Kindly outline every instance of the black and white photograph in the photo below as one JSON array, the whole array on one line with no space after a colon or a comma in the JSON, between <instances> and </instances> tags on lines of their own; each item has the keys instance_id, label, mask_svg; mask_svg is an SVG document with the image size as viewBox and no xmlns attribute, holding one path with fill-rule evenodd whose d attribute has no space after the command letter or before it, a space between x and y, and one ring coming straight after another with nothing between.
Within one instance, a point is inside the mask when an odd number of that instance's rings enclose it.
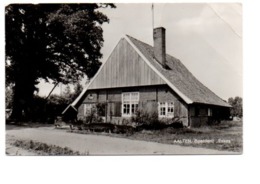
<instances>
[{"instance_id":1,"label":"black and white photograph","mask_svg":"<svg viewBox=\"0 0 260 184\"><path fill-rule=\"evenodd\" d=\"M6 130L5 153L7 157L16 156L112 156L169 155L243 155L243 78L242 13L243 5L239 3L88 3L24 4L12 3L5 6L5 126Z\"/></svg>"}]
</instances>

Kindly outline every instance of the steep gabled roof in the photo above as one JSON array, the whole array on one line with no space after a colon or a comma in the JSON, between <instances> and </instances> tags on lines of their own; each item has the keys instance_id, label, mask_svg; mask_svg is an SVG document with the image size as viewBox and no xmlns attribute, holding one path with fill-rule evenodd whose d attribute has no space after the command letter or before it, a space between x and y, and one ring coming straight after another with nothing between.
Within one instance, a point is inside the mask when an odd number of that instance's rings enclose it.
<instances>
[{"instance_id":1,"label":"steep gabled roof","mask_svg":"<svg viewBox=\"0 0 260 184\"><path fill-rule=\"evenodd\" d=\"M166 69L164 69L159 62L156 61L153 56L153 47L130 36L127 36L129 39L144 56L156 69L162 75L174 86L185 96L193 102L191 103L198 103L215 105L222 106L230 107L230 105L223 101L223 100L210 90L194 77L192 73L181 63L179 59L177 59L170 55L166 54L166 65L169 67Z\"/></svg>"},{"instance_id":2,"label":"steep gabled roof","mask_svg":"<svg viewBox=\"0 0 260 184\"><path fill-rule=\"evenodd\" d=\"M156 60L155 61L153 51L153 47L132 37L127 35L125 38L129 43L137 52L147 63L162 79L164 79L167 84L188 104L197 103L215 105L219 106L230 107L230 105L224 101L195 78L185 66L181 63L179 59L177 59L170 55L166 54L166 61L167 69L163 68L161 64ZM67 111L70 106L74 109L77 104L84 95L88 89L91 84L99 73L106 62L105 62L94 77L87 86L83 89L82 93L78 96L74 102L67 107L63 112L63 115Z\"/></svg>"}]
</instances>

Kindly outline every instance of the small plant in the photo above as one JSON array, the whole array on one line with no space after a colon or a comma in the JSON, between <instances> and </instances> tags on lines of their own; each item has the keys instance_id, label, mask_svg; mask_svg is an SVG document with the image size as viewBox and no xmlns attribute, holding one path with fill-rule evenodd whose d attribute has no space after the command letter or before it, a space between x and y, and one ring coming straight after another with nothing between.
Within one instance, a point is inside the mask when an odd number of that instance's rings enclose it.
<instances>
[{"instance_id":1,"label":"small plant","mask_svg":"<svg viewBox=\"0 0 260 184\"><path fill-rule=\"evenodd\" d=\"M98 111L96 107L92 107L90 111L86 117L85 118L85 122L88 123L102 123L103 121L102 117L100 117L100 114L99 116Z\"/></svg>"},{"instance_id":2,"label":"small plant","mask_svg":"<svg viewBox=\"0 0 260 184\"><path fill-rule=\"evenodd\" d=\"M114 130L113 128L113 133L122 134L126 134L128 137L128 135L132 135L134 132L134 128L132 126L124 125L115 125Z\"/></svg>"},{"instance_id":3,"label":"small plant","mask_svg":"<svg viewBox=\"0 0 260 184\"><path fill-rule=\"evenodd\" d=\"M96 105L97 115L101 116L105 116L106 103L97 103Z\"/></svg>"},{"instance_id":4,"label":"small plant","mask_svg":"<svg viewBox=\"0 0 260 184\"><path fill-rule=\"evenodd\" d=\"M161 122L159 119L158 114L157 112L149 113L145 111L139 110L136 113L131 119L132 122L136 122L139 126L139 128L140 130L145 129L160 129L164 127L165 125L165 123Z\"/></svg>"},{"instance_id":5,"label":"small plant","mask_svg":"<svg viewBox=\"0 0 260 184\"><path fill-rule=\"evenodd\" d=\"M149 120L149 116L148 112L141 110L137 110L134 116L131 117L131 121L134 122L138 123L139 124L146 124L150 121L147 120Z\"/></svg>"},{"instance_id":6,"label":"small plant","mask_svg":"<svg viewBox=\"0 0 260 184\"><path fill-rule=\"evenodd\" d=\"M36 151L38 154L43 155L79 155L81 154L78 151L76 152L67 147L63 148L58 146L45 144L45 143L36 142L31 140L30 141L20 140L16 140L13 144L14 146L22 148L28 150Z\"/></svg>"}]
</instances>

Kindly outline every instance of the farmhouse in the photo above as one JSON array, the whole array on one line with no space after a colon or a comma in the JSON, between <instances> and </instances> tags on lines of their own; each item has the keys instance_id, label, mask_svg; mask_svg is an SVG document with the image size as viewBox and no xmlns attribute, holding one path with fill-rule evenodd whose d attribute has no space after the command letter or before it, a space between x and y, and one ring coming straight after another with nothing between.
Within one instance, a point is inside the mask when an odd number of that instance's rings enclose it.
<instances>
[{"instance_id":1,"label":"farmhouse","mask_svg":"<svg viewBox=\"0 0 260 184\"><path fill-rule=\"evenodd\" d=\"M100 114L107 122L118 123L120 124L134 116L138 109L150 113L158 113L159 118L164 119L170 119L177 118L182 122L184 126L199 126L226 118L229 114L229 105L200 82L188 70L179 60L170 55L166 54L165 28L160 27L153 30L154 46L149 45L127 35L119 41L109 57L103 64L97 73L78 97L64 110L63 114L74 112L78 119L84 120L91 109L96 106L104 106L104 111Z\"/></svg>"}]
</instances>

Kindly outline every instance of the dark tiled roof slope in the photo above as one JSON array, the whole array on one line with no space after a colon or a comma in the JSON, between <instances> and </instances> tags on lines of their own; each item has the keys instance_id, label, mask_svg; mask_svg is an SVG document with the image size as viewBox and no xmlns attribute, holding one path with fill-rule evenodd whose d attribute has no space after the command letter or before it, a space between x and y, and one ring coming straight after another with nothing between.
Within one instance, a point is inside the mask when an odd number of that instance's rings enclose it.
<instances>
[{"instance_id":1,"label":"dark tiled roof slope","mask_svg":"<svg viewBox=\"0 0 260 184\"><path fill-rule=\"evenodd\" d=\"M127 35L127 36L131 41L139 50L146 58L163 76L169 80L169 82L173 84L178 90L195 103L209 104L213 105L229 107L231 106L225 102L219 97L205 86L193 76L193 75L180 61L180 60L173 57L167 54L166 55L166 63L169 68L170 69L164 69L159 62L156 61L153 57L153 47L136 39L132 37Z\"/></svg>"}]
</instances>

